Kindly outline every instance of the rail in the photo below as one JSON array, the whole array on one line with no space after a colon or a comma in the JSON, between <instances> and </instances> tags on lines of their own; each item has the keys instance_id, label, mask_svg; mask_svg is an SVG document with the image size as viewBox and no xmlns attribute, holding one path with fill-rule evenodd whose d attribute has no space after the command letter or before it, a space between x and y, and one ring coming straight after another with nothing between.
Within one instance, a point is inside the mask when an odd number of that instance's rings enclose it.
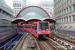
<instances>
[{"instance_id":1,"label":"rail","mask_svg":"<svg viewBox=\"0 0 75 50\"><path fill-rule=\"evenodd\" d=\"M51 35L57 37L64 39L62 40L65 40L73 44L75 44L75 42L65 38L60 36L58 36L54 34Z\"/></svg>"},{"instance_id":2,"label":"rail","mask_svg":"<svg viewBox=\"0 0 75 50\"><path fill-rule=\"evenodd\" d=\"M20 50L23 44L24 40L26 37L25 33L20 39L17 43L12 49L13 50ZM22 32L24 33L24 31Z\"/></svg>"},{"instance_id":3,"label":"rail","mask_svg":"<svg viewBox=\"0 0 75 50\"><path fill-rule=\"evenodd\" d=\"M52 46L53 49L56 50L58 49L52 45L49 41L46 40L47 43L51 46Z\"/></svg>"},{"instance_id":4,"label":"rail","mask_svg":"<svg viewBox=\"0 0 75 50\"><path fill-rule=\"evenodd\" d=\"M41 50L43 50L43 48L40 43L38 39L36 39L39 45L40 49Z\"/></svg>"},{"instance_id":5,"label":"rail","mask_svg":"<svg viewBox=\"0 0 75 50\"><path fill-rule=\"evenodd\" d=\"M38 42L40 49L40 50L46 50L46 49L48 50L51 49L51 50L57 50L57 48L52 45L48 40L41 41L37 39L37 42ZM48 44L46 45L46 44ZM48 45L48 46L47 46Z\"/></svg>"},{"instance_id":6,"label":"rail","mask_svg":"<svg viewBox=\"0 0 75 50\"><path fill-rule=\"evenodd\" d=\"M74 46L75 42L65 38L54 34L52 34L52 37L54 37L54 39L61 43L62 44L63 44L68 47L68 46L70 47L66 49L74 49L75 48L75 44Z\"/></svg>"}]
</instances>

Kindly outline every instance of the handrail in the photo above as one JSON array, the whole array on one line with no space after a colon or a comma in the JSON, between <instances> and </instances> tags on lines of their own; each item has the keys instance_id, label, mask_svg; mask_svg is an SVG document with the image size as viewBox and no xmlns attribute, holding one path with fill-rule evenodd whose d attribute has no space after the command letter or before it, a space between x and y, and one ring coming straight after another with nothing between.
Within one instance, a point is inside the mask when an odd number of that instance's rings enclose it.
<instances>
[{"instance_id":1,"label":"handrail","mask_svg":"<svg viewBox=\"0 0 75 50\"><path fill-rule=\"evenodd\" d=\"M7 50L11 47L12 50L12 45L15 45L17 43L15 41L19 40L22 36L23 36L24 32L20 34L15 37L8 42L2 46L1 45L0 49L4 48L2 49L5 50L5 49ZM7 45L9 46L6 48L5 47ZM11 45L8 44L11 42ZM12 42L13 41L15 42Z\"/></svg>"},{"instance_id":2,"label":"handrail","mask_svg":"<svg viewBox=\"0 0 75 50\"><path fill-rule=\"evenodd\" d=\"M75 30L68 30L60 29L56 29L57 31L58 32L70 34L75 36Z\"/></svg>"},{"instance_id":3,"label":"handrail","mask_svg":"<svg viewBox=\"0 0 75 50\"><path fill-rule=\"evenodd\" d=\"M13 50L20 50L23 44L24 40L26 37L26 35L24 34L17 43L12 49ZM24 31L23 30L23 32L24 32Z\"/></svg>"}]
</instances>

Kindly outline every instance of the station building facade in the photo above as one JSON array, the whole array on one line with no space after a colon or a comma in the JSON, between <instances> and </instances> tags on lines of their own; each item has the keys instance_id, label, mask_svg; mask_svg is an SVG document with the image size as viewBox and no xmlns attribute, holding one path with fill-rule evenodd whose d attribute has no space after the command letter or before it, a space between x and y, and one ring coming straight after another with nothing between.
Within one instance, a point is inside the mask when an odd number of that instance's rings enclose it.
<instances>
[{"instance_id":1,"label":"station building facade","mask_svg":"<svg viewBox=\"0 0 75 50\"><path fill-rule=\"evenodd\" d=\"M14 13L12 8L11 8L6 4L4 0L0 0L0 33L4 31L11 30L12 30L12 20L15 19L13 15L13 13Z\"/></svg>"},{"instance_id":2,"label":"station building facade","mask_svg":"<svg viewBox=\"0 0 75 50\"><path fill-rule=\"evenodd\" d=\"M51 17L52 17L53 11L53 1L45 1L41 0L39 5L47 11L50 16Z\"/></svg>"},{"instance_id":3,"label":"station building facade","mask_svg":"<svg viewBox=\"0 0 75 50\"><path fill-rule=\"evenodd\" d=\"M75 0L54 0L54 17L56 21L56 25L55 25L57 29L62 29L71 30L75 30Z\"/></svg>"},{"instance_id":4,"label":"station building facade","mask_svg":"<svg viewBox=\"0 0 75 50\"><path fill-rule=\"evenodd\" d=\"M19 12L25 5L26 4L22 1L13 1L13 6L14 14L15 18L16 16Z\"/></svg>"}]
</instances>

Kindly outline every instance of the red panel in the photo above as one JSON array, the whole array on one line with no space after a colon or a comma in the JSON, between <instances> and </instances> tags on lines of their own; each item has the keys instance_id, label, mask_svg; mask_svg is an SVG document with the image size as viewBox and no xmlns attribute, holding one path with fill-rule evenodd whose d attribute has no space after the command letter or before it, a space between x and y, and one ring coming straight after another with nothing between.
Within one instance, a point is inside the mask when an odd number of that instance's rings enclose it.
<instances>
[{"instance_id":1,"label":"red panel","mask_svg":"<svg viewBox=\"0 0 75 50\"><path fill-rule=\"evenodd\" d=\"M12 22L13 23L23 22L27 22L25 20L21 19L17 19Z\"/></svg>"},{"instance_id":2,"label":"red panel","mask_svg":"<svg viewBox=\"0 0 75 50\"><path fill-rule=\"evenodd\" d=\"M55 23L55 20L51 19L45 19L42 21L48 21L52 23Z\"/></svg>"}]
</instances>

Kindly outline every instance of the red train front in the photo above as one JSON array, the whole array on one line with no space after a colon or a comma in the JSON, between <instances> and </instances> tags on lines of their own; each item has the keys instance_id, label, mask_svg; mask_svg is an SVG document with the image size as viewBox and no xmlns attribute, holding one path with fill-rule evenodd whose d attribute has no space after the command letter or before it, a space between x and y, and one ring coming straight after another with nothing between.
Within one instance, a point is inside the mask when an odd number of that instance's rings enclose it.
<instances>
[{"instance_id":1,"label":"red train front","mask_svg":"<svg viewBox=\"0 0 75 50\"><path fill-rule=\"evenodd\" d=\"M31 33L36 37L37 37L37 38L41 36L42 37L46 37L44 36L51 37L50 28L50 24L49 26L50 23L46 21L44 22L40 22L42 21L38 22L37 22L29 24L24 24L20 26L23 26L24 30L25 31Z\"/></svg>"},{"instance_id":2,"label":"red train front","mask_svg":"<svg viewBox=\"0 0 75 50\"><path fill-rule=\"evenodd\" d=\"M49 22L38 22L38 36L44 36L42 37L48 36L46 37L51 37L50 28Z\"/></svg>"}]
</instances>

